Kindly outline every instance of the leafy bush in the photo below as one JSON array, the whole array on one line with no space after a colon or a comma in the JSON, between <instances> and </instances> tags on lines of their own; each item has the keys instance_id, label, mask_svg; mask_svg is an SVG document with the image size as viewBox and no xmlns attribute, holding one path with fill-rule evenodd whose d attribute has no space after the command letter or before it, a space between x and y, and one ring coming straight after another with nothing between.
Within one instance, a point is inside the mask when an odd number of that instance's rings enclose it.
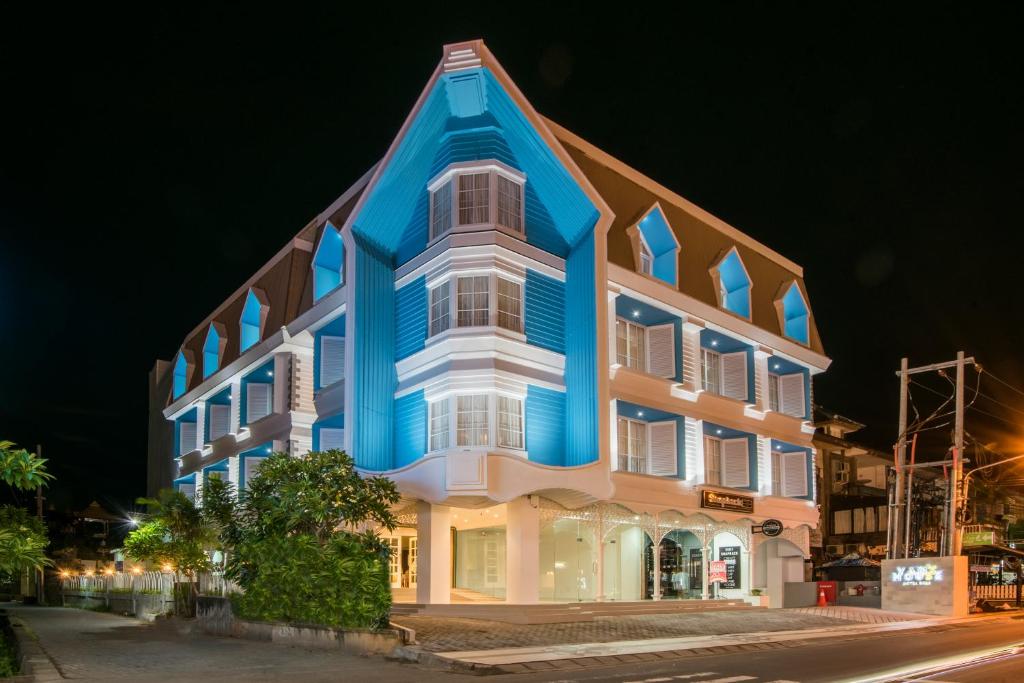
<instances>
[{"instance_id":1,"label":"leafy bush","mask_svg":"<svg viewBox=\"0 0 1024 683\"><path fill-rule=\"evenodd\" d=\"M0 678L12 677L19 673L17 648L16 639L7 617L0 614Z\"/></svg>"},{"instance_id":2,"label":"leafy bush","mask_svg":"<svg viewBox=\"0 0 1024 683\"><path fill-rule=\"evenodd\" d=\"M388 569L389 548L369 527L395 528L396 521L390 508L400 499L394 483L382 477L363 478L356 472L353 461L346 453L334 450L295 458L279 452L268 457L236 501L229 483L212 479L203 490L203 511L210 525L217 529L225 549L227 576L242 587L245 593L232 599L239 616L252 619L296 622L341 627L377 627L386 625L391 603Z\"/></svg>"}]
</instances>

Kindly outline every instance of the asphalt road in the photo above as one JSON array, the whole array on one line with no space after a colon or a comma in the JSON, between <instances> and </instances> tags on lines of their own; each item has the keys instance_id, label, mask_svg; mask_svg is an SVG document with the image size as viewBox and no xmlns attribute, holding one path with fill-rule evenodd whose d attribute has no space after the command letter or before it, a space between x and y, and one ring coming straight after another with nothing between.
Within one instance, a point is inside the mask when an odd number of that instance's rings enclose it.
<instances>
[{"instance_id":1,"label":"asphalt road","mask_svg":"<svg viewBox=\"0 0 1024 683\"><path fill-rule=\"evenodd\" d=\"M750 653L696 657L670 662L639 663L571 672L565 671L488 677L488 680L581 681L596 683L809 683L822 682L941 681L945 683L992 683L1024 681L1024 655L1007 655L981 663L964 666L958 662L995 650L1024 644L1024 616L1001 619L844 641L830 640L824 642ZM914 672L933 668L922 677Z\"/></svg>"}]
</instances>

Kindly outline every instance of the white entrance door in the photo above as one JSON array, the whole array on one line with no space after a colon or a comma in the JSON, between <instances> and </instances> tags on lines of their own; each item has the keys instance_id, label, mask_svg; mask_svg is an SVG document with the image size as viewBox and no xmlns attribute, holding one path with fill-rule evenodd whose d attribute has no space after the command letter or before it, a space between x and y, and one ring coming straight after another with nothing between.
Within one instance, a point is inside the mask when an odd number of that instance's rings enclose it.
<instances>
[{"instance_id":1,"label":"white entrance door","mask_svg":"<svg viewBox=\"0 0 1024 683\"><path fill-rule=\"evenodd\" d=\"M409 577L410 587L416 587L417 583L417 537L409 537Z\"/></svg>"},{"instance_id":2,"label":"white entrance door","mask_svg":"<svg viewBox=\"0 0 1024 683\"><path fill-rule=\"evenodd\" d=\"M392 588L397 588L401 587L401 574L400 565L401 553L400 538L396 537L387 539L390 551L389 566L390 583Z\"/></svg>"}]
</instances>

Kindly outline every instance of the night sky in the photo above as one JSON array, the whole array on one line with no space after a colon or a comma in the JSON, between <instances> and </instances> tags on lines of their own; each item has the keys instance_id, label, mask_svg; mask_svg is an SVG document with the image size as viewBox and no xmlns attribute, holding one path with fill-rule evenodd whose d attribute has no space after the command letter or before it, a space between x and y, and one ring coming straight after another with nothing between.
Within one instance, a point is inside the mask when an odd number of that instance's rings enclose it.
<instances>
[{"instance_id":1,"label":"night sky","mask_svg":"<svg viewBox=\"0 0 1024 683\"><path fill-rule=\"evenodd\" d=\"M537 110L803 266L811 302L832 368L814 384L818 403L869 425L857 436L866 443L888 450L895 439L899 357L921 364L949 359L962 347L1007 383L1024 387L1024 331L1019 281L1024 175L1021 14L982 14L924 4L904 15L859 3L826 14L784 13L773 3L692 9L667 17L625 3L613 16L588 4L561 10L546 2L540 15L525 5L484 7L447 3L416 17L399 12L357 17L341 2L295 15L204 9L161 13L66 14L54 7L32 17L0 12L0 435L30 447L41 442L58 480L48 495L55 505L83 505L93 498L123 505L145 493L147 374L156 358L171 359L186 334L384 153L440 58L443 43L482 37ZM987 377L967 420L970 433L1009 452L1021 452L1024 396ZM917 408L930 411L942 399L915 387ZM920 381L945 395L949 385L933 375ZM947 433L937 430L939 452Z\"/></svg>"}]
</instances>

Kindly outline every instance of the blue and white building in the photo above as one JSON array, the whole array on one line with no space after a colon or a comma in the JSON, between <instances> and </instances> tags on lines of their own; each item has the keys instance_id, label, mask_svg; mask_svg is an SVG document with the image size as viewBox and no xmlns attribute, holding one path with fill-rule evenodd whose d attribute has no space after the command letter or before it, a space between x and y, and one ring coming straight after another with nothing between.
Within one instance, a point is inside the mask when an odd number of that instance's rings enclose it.
<instances>
[{"instance_id":1,"label":"blue and white building","mask_svg":"<svg viewBox=\"0 0 1024 683\"><path fill-rule=\"evenodd\" d=\"M430 604L486 596L511 602L704 598L716 593L706 580L710 562L726 561L728 576L716 594L739 598L758 587L780 605L783 582L802 579L810 532L817 525L810 379L828 368L799 266L537 113L481 41L445 46L442 59L384 157L188 335L171 366L171 388L162 416L172 424L177 489L199 496L208 477L227 477L241 490L272 451L347 450L363 471L392 477L403 494L391 568L396 597ZM781 521L783 532L771 538L753 531L767 518Z\"/></svg>"}]
</instances>

